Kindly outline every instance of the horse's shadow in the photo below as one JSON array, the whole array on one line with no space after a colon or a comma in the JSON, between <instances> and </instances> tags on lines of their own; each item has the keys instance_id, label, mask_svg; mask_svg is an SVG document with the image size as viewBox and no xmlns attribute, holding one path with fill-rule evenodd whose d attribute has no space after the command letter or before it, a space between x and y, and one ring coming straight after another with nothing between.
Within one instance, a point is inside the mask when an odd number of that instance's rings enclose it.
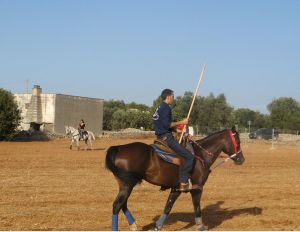
<instances>
[{"instance_id":1,"label":"horse's shadow","mask_svg":"<svg viewBox=\"0 0 300 232\"><path fill-rule=\"evenodd\" d=\"M223 201L218 201L217 203L206 206L202 211L204 225L210 230L222 224L224 221L229 220L235 217L243 214L254 215L254 216L262 214L262 208L254 207L234 209L227 208L223 208L219 207L225 202ZM172 224L178 221L185 222L189 224L178 230L187 230L195 225L195 216L193 212L189 213L178 213L170 214L165 224ZM155 226L155 222L159 219L160 215L158 215L153 218L153 222L143 227L143 230L153 230Z\"/></svg>"},{"instance_id":2,"label":"horse's shadow","mask_svg":"<svg viewBox=\"0 0 300 232\"><path fill-rule=\"evenodd\" d=\"M103 150L105 150L105 148L93 148L94 151Z\"/></svg>"},{"instance_id":3,"label":"horse's shadow","mask_svg":"<svg viewBox=\"0 0 300 232\"><path fill-rule=\"evenodd\" d=\"M89 148L85 149L86 148L79 148L78 152L79 151L101 151L106 149L104 148L92 148L94 149Z\"/></svg>"}]
</instances>

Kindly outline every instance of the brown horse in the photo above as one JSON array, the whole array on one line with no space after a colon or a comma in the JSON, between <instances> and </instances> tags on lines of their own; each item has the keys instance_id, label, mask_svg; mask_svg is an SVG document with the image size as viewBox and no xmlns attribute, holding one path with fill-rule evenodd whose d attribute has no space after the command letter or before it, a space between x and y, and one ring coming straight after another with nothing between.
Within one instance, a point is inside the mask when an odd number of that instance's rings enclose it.
<instances>
[{"instance_id":1,"label":"brown horse","mask_svg":"<svg viewBox=\"0 0 300 232\"><path fill-rule=\"evenodd\" d=\"M152 184L160 186L164 189L172 188L166 204L163 214L156 223L156 229L161 229L170 212L175 201L181 193L177 190L179 175L179 167L173 164L164 161L156 154L152 146L138 142L129 144L111 147L107 150L106 159L106 167L113 173L119 184L119 192L113 204L112 227L113 232L118 230L118 215L121 208L125 215L132 230L137 228L135 220L127 207L127 201L135 185L143 180L143 179ZM192 200L194 206L196 229L201 230L205 229L202 223L200 201L203 187L209 175L211 166L222 151L226 154L237 164L241 165L245 160L241 150L239 134L233 128L217 132L193 143L193 147L195 152L195 158L194 167L191 174L191 181L193 185L200 186L200 188L191 190Z\"/></svg>"}]
</instances>

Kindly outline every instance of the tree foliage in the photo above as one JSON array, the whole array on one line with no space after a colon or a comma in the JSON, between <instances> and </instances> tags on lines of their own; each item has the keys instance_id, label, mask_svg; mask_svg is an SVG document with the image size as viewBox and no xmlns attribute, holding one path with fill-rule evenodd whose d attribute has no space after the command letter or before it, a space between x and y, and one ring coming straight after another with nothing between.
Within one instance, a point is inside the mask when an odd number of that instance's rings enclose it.
<instances>
[{"instance_id":1,"label":"tree foliage","mask_svg":"<svg viewBox=\"0 0 300 232\"><path fill-rule=\"evenodd\" d=\"M14 97L12 93L3 89L0 89L0 140L8 140L12 139L15 134L16 131L21 119L20 112L18 108L17 104L14 99Z\"/></svg>"},{"instance_id":2,"label":"tree foliage","mask_svg":"<svg viewBox=\"0 0 300 232\"><path fill-rule=\"evenodd\" d=\"M257 111L255 111L245 108L239 108L233 112L233 118L234 124L236 124L238 125L240 129L249 128L249 126L248 122L250 121L250 129L252 128L256 128L269 127L268 116L261 113Z\"/></svg>"},{"instance_id":3,"label":"tree foliage","mask_svg":"<svg viewBox=\"0 0 300 232\"><path fill-rule=\"evenodd\" d=\"M220 129L226 127L231 127L231 120L233 108L227 102L225 95L221 94L215 97L212 93L206 97L199 97L199 99L196 103L195 108L195 114L197 115L194 120L194 124L200 126L200 131L205 132L211 132L210 129L215 130Z\"/></svg>"},{"instance_id":4,"label":"tree foliage","mask_svg":"<svg viewBox=\"0 0 300 232\"><path fill-rule=\"evenodd\" d=\"M248 121L251 121L251 128L272 127L283 129L291 129L293 130L300 129L300 104L295 100L291 98L280 98L273 101L268 105L268 110L270 111L270 115L262 113L245 108L234 109L228 102L224 94L215 95L211 93L207 96L197 96L194 105L190 118L190 125L197 126L198 132L209 133L222 128L230 127L237 124L240 129L248 128ZM152 107L142 104L138 104L134 102L127 104L122 101L105 101L104 106L104 130L116 130L123 129L128 127L137 128L143 127L147 130L152 130L152 116L156 109L162 101L159 95L153 102ZM193 96L193 92L185 92L183 96L177 96L174 101L172 113L173 121L181 120L187 116Z\"/></svg>"},{"instance_id":5,"label":"tree foliage","mask_svg":"<svg viewBox=\"0 0 300 232\"><path fill-rule=\"evenodd\" d=\"M114 100L110 100L108 101L104 101L104 105L103 109L104 113L103 118L103 129L106 130L112 130L113 128L113 123L112 118L114 113L118 110L122 109L126 109L126 105L125 105L124 101Z\"/></svg>"},{"instance_id":6,"label":"tree foliage","mask_svg":"<svg viewBox=\"0 0 300 232\"><path fill-rule=\"evenodd\" d=\"M290 97L282 97L272 101L267 107L270 113L270 120L271 126L277 128L293 130L294 129L300 129L300 104L294 99Z\"/></svg>"},{"instance_id":7,"label":"tree foliage","mask_svg":"<svg viewBox=\"0 0 300 232\"><path fill-rule=\"evenodd\" d=\"M143 104L138 104L133 102L128 104L126 104L122 101L109 100L104 102L104 113L103 126L104 130L118 130L128 128L143 128L147 130L152 130L152 116L150 113L150 107Z\"/></svg>"}]
</instances>

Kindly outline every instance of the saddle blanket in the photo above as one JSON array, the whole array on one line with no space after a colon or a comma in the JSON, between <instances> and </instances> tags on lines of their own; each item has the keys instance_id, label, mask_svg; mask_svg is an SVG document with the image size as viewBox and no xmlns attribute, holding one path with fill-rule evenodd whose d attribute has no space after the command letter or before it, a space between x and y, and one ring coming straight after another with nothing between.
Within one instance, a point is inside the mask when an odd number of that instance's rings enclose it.
<instances>
[{"instance_id":1,"label":"saddle blanket","mask_svg":"<svg viewBox=\"0 0 300 232\"><path fill-rule=\"evenodd\" d=\"M150 145L154 150L157 155L161 158L167 162L177 165L180 165L181 164L180 160L176 154L170 153L167 152L162 150L159 148L154 144L150 144Z\"/></svg>"}]
</instances>

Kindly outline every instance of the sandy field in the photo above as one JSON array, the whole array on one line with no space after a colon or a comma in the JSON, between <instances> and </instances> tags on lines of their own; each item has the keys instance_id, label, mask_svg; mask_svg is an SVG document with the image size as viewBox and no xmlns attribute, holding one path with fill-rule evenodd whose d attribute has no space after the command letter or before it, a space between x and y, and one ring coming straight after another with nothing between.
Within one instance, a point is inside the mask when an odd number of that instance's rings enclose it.
<instances>
[{"instance_id":1,"label":"sandy field","mask_svg":"<svg viewBox=\"0 0 300 232\"><path fill-rule=\"evenodd\" d=\"M151 139L128 140L122 139L106 139L96 139L94 144L95 150L91 151L79 150L69 150L69 140L59 140L47 142L0 142L0 230L110 230L111 221L112 203L117 193L117 184L112 174L104 168L105 152L109 146L137 141L152 143ZM241 166L235 166L231 160L211 174L205 186L201 204L204 224L210 230L300 230L300 147L294 144L290 145L277 145L274 150L270 150L271 144L263 141L253 141L242 144L246 162ZM144 182L135 187L128 203L129 208L136 219L140 230L150 230L154 228L154 223L162 213L169 191L159 191L159 187ZM168 230L194 230L194 215L191 197L189 193L180 195L163 229ZM119 216L119 230L129 230L128 224L123 214Z\"/></svg>"}]
</instances>

